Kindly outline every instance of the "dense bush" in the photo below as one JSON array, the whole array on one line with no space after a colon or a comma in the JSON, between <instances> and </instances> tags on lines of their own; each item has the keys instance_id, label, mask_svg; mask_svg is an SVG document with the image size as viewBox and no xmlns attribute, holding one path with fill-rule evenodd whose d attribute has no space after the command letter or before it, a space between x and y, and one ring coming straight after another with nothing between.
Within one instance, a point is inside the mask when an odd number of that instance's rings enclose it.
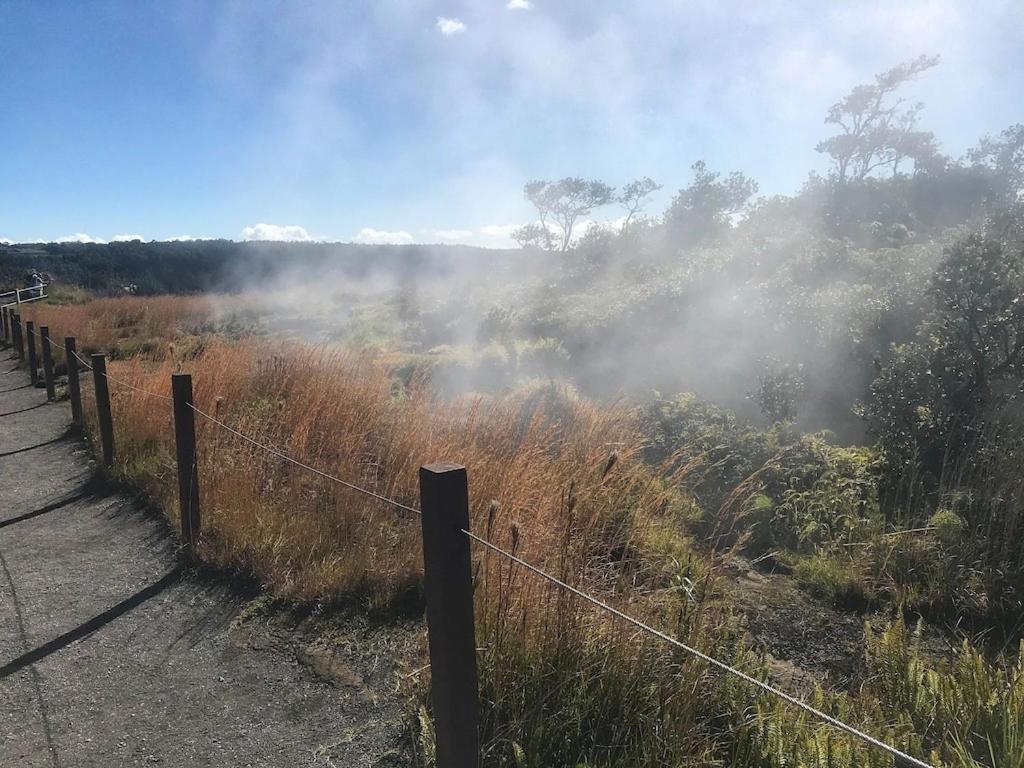
<instances>
[{"instance_id":1,"label":"dense bush","mask_svg":"<svg viewBox=\"0 0 1024 768\"><path fill-rule=\"evenodd\" d=\"M722 527L722 515L733 519L727 524L744 538L747 552L758 556L779 547L796 552L809 552L832 541L856 539L879 522L876 456L869 448L845 448L831 444L824 435L800 435L781 426L761 430L739 420L735 415L688 393L671 398L657 396L644 407L641 421L646 439L645 457L651 463L665 466L669 473L683 471L685 483L706 508L708 530Z\"/></svg>"}]
</instances>

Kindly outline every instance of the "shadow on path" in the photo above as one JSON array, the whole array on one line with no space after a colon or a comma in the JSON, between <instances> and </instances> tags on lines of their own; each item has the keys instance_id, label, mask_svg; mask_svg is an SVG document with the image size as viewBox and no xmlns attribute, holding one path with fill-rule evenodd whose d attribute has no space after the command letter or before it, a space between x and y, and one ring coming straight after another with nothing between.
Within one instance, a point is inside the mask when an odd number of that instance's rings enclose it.
<instances>
[{"instance_id":1,"label":"shadow on path","mask_svg":"<svg viewBox=\"0 0 1024 768\"><path fill-rule=\"evenodd\" d=\"M49 708L43 694L41 677L38 670L33 665L30 669L30 676L36 697L42 727L52 768L60 768L61 765L54 741L52 728L49 716ZM23 647L27 645L27 634L20 601L18 597L16 588L6 560L0 551L0 563L10 588L15 611L20 641Z\"/></svg>"},{"instance_id":2,"label":"shadow on path","mask_svg":"<svg viewBox=\"0 0 1024 768\"><path fill-rule=\"evenodd\" d=\"M91 494L84 492L74 495L60 500L35 510L31 511L10 519L0 521L0 529L40 516L59 509L70 504L90 498Z\"/></svg>"},{"instance_id":3,"label":"shadow on path","mask_svg":"<svg viewBox=\"0 0 1024 768\"><path fill-rule=\"evenodd\" d=\"M14 411L4 413L0 414L0 417L10 416L19 414L34 410L48 405L48 400L38 404L30 407Z\"/></svg>"},{"instance_id":4,"label":"shadow on path","mask_svg":"<svg viewBox=\"0 0 1024 768\"><path fill-rule=\"evenodd\" d=\"M37 662L98 630L123 615L131 611L162 592L180 580L184 569L179 565L160 579L132 595L109 609L67 632L3 665L0 669L1 680Z\"/></svg>"},{"instance_id":5,"label":"shadow on path","mask_svg":"<svg viewBox=\"0 0 1024 768\"><path fill-rule=\"evenodd\" d=\"M47 441L34 445L5 452L0 453L0 458L7 457L27 452L58 443L64 440L69 434L68 430L66 432L57 437L51 439Z\"/></svg>"}]
</instances>

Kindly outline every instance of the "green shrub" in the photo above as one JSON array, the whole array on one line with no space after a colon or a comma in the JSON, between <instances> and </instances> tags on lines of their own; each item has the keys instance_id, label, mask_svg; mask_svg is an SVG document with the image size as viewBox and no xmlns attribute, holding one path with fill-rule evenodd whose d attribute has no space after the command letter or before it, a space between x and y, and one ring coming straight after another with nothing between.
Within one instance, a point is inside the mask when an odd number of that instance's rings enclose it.
<instances>
[{"instance_id":1,"label":"green shrub","mask_svg":"<svg viewBox=\"0 0 1024 768\"><path fill-rule=\"evenodd\" d=\"M852 608L860 608L866 605L869 599L870 591L863 575L852 560L833 557L821 553L812 556L801 558L795 564L794 573L800 584L812 594L836 606Z\"/></svg>"},{"instance_id":2,"label":"green shrub","mask_svg":"<svg viewBox=\"0 0 1024 768\"><path fill-rule=\"evenodd\" d=\"M518 355L518 371L520 376L553 376L562 374L566 371L570 360L570 355L561 341L553 338L540 338L532 341L525 341L517 343Z\"/></svg>"},{"instance_id":3,"label":"green shrub","mask_svg":"<svg viewBox=\"0 0 1024 768\"><path fill-rule=\"evenodd\" d=\"M647 441L645 456L649 462L668 463L670 471L690 466L683 480L708 512L707 528L716 530L724 523L720 516L738 514L741 519L727 523L747 535L746 552L756 556L777 548L808 553L830 542L859 540L881 524L877 486L877 456L870 448L834 446L822 435L797 435L780 425L764 431L742 424L734 415L687 393L669 399L658 396L644 407L641 421Z\"/></svg>"},{"instance_id":4,"label":"green shrub","mask_svg":"<svg viewBox=\"0 0 1024 768\"><path fill-rule=\"evenodd\" d=\"M966 522L954 511L947 509L940 509L933 514L929 521L929 525L934 531L936 537L945 545L954 546L962 542L962 538L966 529Z\"/></svg>"}]
</instances>

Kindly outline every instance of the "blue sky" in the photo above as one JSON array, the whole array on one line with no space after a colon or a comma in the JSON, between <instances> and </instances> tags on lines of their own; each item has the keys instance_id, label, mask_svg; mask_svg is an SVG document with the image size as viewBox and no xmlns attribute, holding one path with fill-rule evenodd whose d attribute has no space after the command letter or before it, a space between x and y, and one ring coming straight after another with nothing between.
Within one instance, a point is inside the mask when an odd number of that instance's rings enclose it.
<instances>
[{"instance_id":1,"label":"blue sky","mask_svg":"<svg viewBox=\"0 0 1024 768\"><path fill-rule=\"evenodd\" d=\"M76 2L0 1L0 148L0 238L17 241L87 238L255 237L505 245L510 227L531 219L520 189L528 178L582 175L620 185L645 174L664 184L656 211L688 180L690 164L701 158L720 171L742 170L759 181L763 194L794 192L812 169L825 170L814 144L828 133L822 119L829 105L874 73L921 53L939 53L944 61L907 94L928 104L921 118L947 152L958 156L983 135L1024 120L1024 5L1017 0L870 2L710 2L662 0L414 0ZM610 207L596 217L613 220L620 214Z\"/></svg>"}]
</instances>

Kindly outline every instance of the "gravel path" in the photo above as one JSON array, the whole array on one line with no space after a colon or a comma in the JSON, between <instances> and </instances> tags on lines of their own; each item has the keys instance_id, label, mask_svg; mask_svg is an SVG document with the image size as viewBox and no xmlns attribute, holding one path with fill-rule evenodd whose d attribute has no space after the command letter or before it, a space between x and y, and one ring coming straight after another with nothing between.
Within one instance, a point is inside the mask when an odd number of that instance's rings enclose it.
<instances>
[{"instance_id":1,"label":"gravel path","mask_svg":"<svg viewBox=\"0 0 1024 768\"><path fill-rule=\"evenodd\" d=\"M129 499L104 491L93 481L94 467L83 443L66 432L70 412L66 404L45 404L45 391L28 386L28 376L0 353L0 766L68 768L130 766L404 766L392 654L379 629L356 626L348 635L314 635L300 623L245 607L249 596L182 568L166 526Z\"/></svg>"}]
</instances>

